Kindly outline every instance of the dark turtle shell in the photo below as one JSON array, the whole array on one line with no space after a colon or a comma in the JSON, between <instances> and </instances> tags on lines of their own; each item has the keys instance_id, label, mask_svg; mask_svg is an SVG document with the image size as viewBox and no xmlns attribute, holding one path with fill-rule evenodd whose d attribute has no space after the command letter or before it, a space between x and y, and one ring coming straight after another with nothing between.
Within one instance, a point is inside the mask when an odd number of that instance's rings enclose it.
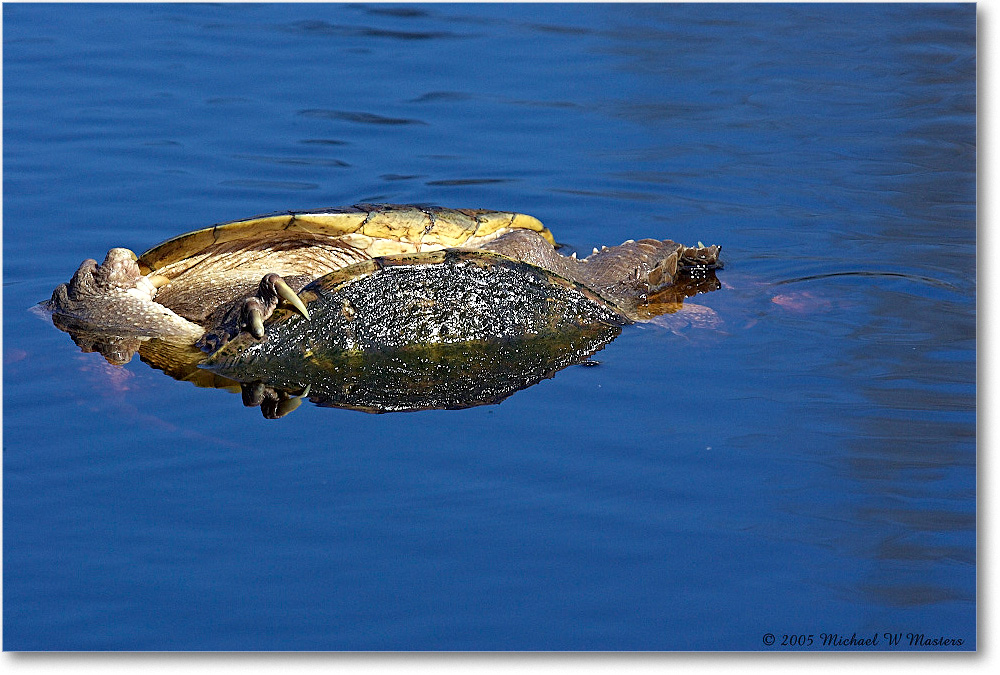
<instances>
[{"instance_id":1,"label":"dark turtle shell","mask_svg":"<svg viewBox=\"0 0 1000 675\"><path fill-rule=\"evenodd\" d=\"M436 345L501 343L549 336L555 339L600 325L617 327L630 322L621 313L591 290L546 269L491 252L472 250L448 250L379 258L352 265L325 276L306 286L299 295L309 308L310 320L279 308L266 324L266 338L260 342L244 332L214 352L205 364L243 382L260 368L278 362L293 369L304 363L328 360L344 353L386 353L395 350Z\"/></svg>"}]
</instances>

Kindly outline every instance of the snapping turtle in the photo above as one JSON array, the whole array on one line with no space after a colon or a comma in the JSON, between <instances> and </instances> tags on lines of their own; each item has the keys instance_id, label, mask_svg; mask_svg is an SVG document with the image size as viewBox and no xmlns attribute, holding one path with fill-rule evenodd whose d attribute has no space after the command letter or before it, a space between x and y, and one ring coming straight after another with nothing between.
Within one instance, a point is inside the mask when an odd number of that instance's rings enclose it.
<instances>
[{"instance_id":1,"label":"snapping turtle","mask_svg":"<svg viewBox=\"0 0 1000 675\"><path fill-rule=\"evenodd\" d=\"M136 257L129 249L112 248L101 266L93 260L84 261L69 283L57 287L46 307L70 326L138 336L166 336L182 339L201 337L205 327L220 324L236 305L241 327L255 330L281 298L305 313L294 293L311 280L349 264L384 255L432 250L461 245L475 247L521 227L534 230L551 243L552 235L536 219L522 214L477 210L457 210L428 207L359 204L353 207L302 212L285 212L217 225L175 237Z\"/></svg>"},{"instance_id":2,"label":"snapping turtle","mask_svg":"<svg viewBox=\"0 0 1000 675\"><path fill-rule=\"evenodd\" d=\"M124 362L137 350L152 365L183 379L205 380L207 368L239 382L269 381L287 390L321 381L360 382L372 371L415 384L428 378L439 407L464 407L446 394L458 385L436 386L431 380L456 362L484 354L483 364L517 374L488 390L470 393L472 404L496 400L604 347L628 323L655 315L657 303L678 303L687 295L719 287L710 271L719 265L719 247L686 247L670 241L629 241L579 260L556 252L551 233L535 219L521 214L394 205L361 205L344 209L279 214L215 226L171 239L136 257L125 249L112 249L102 265L86 260L69 283L60 285L45 306L59 327ZM323 394L331 404L382 410L417 408L406 393L377 404L343 397L343 385ZM371 391L392 389L376 382L361 387ZM547 358L523 358L536 352ZM400 359L411 364L400 372Z\"/></svg>"}]
</instances>

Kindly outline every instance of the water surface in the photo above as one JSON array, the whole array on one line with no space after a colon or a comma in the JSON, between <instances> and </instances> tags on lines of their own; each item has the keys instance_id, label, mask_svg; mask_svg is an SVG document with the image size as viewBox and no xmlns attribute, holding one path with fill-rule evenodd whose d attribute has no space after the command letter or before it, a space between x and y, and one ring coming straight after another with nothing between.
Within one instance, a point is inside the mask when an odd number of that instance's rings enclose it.
<instances>
[{"instance_id":1,"label":"water surface","mask_svg":"<svg viewBox=\"0 0 1000 675\"><path fill-rule=\"evenodd\" d=\"M959 650L975 648L975 155L975 5L13 5L4 6L4 648L10 650L308 649L780 649L783 635L858 635L874 634L908 633L962 640ZM723 290L691 299L711 321L636 324L596 355L598 368L571 367L495 406L378 415L304 405L282 420L267 420L235 394L177 382L137 360L115 367L28 311L87 259L118 245L140 251L186 230L265 212L349 204L366 200L492 208L533 213L575 251L649 236L724 246Z\"/></svg>"}]
</instances>

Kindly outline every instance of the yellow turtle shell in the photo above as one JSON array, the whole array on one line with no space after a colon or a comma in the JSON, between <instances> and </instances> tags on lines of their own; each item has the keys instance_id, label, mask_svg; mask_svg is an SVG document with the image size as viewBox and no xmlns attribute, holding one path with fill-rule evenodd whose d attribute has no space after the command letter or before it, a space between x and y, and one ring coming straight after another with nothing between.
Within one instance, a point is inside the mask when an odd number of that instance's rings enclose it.
<instances>
[{"instance_id":1,"label":"yellow turtle shell","mask_svg":"<svg viewBox=\"0 0 1000 675\"><path fill-rule=\"evenodd\" d=\"M512 230L523 228L538 232L550 242L554 242L552 235L536 218L524 214L476 209L451 209L439 207L379 204L359 204L352 207L277 213L221 224L177 236L156 246L139 256L138 263L143 274L155 273L172 279L195 267L208 268L214 260L247 254L248 249L259 251L261 256L272 256L275 251L295 249L299 251L325 247L325 259L342 257L345 265L360 259L462 246L475 248Z\"/></svg>"}]
</instances>

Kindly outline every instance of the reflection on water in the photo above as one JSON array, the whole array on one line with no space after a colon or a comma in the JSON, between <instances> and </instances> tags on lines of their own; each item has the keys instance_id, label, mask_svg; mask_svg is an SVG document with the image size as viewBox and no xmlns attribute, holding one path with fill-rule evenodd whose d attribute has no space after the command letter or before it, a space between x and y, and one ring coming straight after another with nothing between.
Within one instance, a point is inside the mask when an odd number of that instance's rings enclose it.
<instances>
[{"instance_id":1,"label":"reflection on water","mask_svg":"<svg viewBox=\"0 0 1000 675\"><path fill-rule=\"evenodd\" d=\"M964 639L962 649L976 648L975 315L976 8L970 4L541 5L332 5L9 5L4 8L4 629L6 648L213 649L762 649L762 633L911 630ZM80 263L116 244L140 250L197 224L232 216L360 201L482 206L536 214L571 251L645 237L718 243L726 249L725 291L686 300L687 326L665 319L630 327L600 352L599 368L568 368L495 406L383 416L299 406L290 425L243 414L239 398L178 384L137 362L116 369L26 312ZM244 398L278 413L304 390L274 393L249 388Z\"/></svg>"}]
</instances>

